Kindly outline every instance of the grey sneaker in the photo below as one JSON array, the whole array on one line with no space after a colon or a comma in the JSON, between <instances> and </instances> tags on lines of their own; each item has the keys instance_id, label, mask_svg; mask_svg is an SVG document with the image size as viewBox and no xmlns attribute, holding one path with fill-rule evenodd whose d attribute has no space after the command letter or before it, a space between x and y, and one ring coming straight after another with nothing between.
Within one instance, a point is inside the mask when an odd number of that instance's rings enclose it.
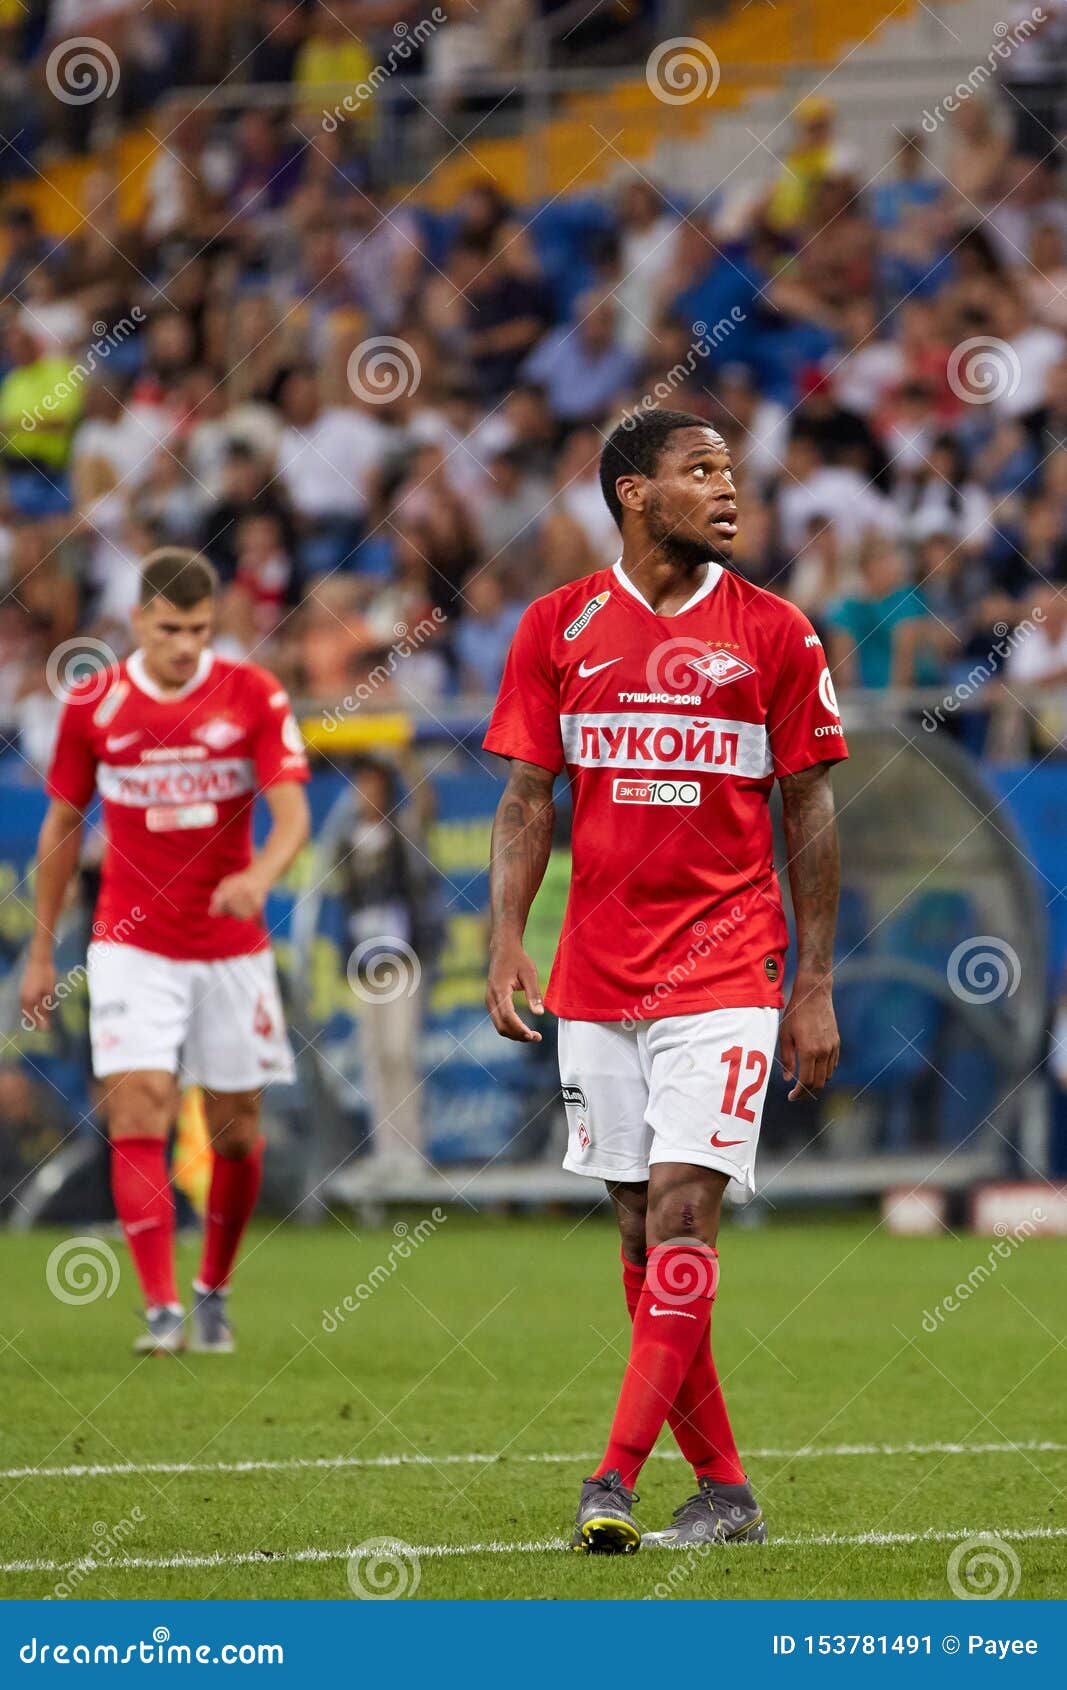
<instances>
[{"instance_id":1,"label":"grey sneaker","mask_svg":"<svg viewBox=\"0 0 1067 1690\"><path fill-rule=\"evenodd\" d=\"M761 1509L748 1483L728 1485L701 1477L698 1491L674 1511L672 1526L663 1531L642 1534L642 1543L647 1547L686 1548L715 1543L723 1545L736 1542L762 1543L767 1541L767 1530Z\"/></svg>"},{"instance_id":2,"label":"grey sneaker","mask_svg":"<svg viewBox=\"0 0 1067 1690\"><path fill-rule=\"evenodd\" d=\"M638 1499L637 1494L622 1485L619 1471L613 1470L602 1476L584 1480L571 1545L573 1550L580 1553L633 1554L641 1545L641 1533L632 1516L632 1506Z\"/></svg>"},{"instance_id":3,"label":"grey sneaker","mask_svg":"<svg viewBox=\"0 0 1067 1690\"><path fill-rule=\"evenodd\" d=\"M223 1290L205 1290L194 1281L193 1290L194 1301L192 1311L194 1330L191 1349L196 1353L232 1354L235 1347L226 1307L227 1293Z\"/></svg>"},{"instance_id":4,"label":"grey sneaker","mask_svg":"<svg viewBox=\"0 0 1067 1690\"><path fill-rule=\"evenodd\" d=\"M180 1305L162 1305L146 1310L145 1315L147 1330L134 1341L133 1350L135 1354L176 1354L185 1349L184 1312Z\"/></svg>"}]
</instances>

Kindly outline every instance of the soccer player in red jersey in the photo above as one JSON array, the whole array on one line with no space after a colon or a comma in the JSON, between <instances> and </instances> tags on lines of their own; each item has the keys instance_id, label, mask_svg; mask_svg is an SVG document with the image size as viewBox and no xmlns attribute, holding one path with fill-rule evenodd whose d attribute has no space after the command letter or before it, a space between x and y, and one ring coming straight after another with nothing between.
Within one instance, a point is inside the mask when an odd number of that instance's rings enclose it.
<instances>
[{"instance_id":1,"label":"soccer player in red jersey","mask_svg":"<svg viewBox=\"0 0 1067 1690\"><path fill-rule=\"evenodd\" d=\"M35 929L22 990L23 1009L39 1021L46 1018L55 984L52 938L79 855L85 809L96 790L102 801L106 848L87 964L94 1074L104 1085L114 1201L144 1295L147 1329L134 1346L141 1353L183 1349L186 1324L175 1278L173 1203L165 1157L168 1130L177 1110L177 1071L201 1087L213 1155L201 1261L193 1287L193 1348L225 1353L234 1347L225 1298L241 1236L255 1206L261 1178L260 1096L264 1083L292 1078L293 1064L262 910L268 893L308 838L307 760L285 691L261 668L220 658L210 651L217 583L213 568L194 553L167 548L147 559L133 625L140 647L126 660L74 686L65 705L47 784L51 802L39 837ZM252 854L252 807L257 790L265 794L273 822L263 848Z\"/></svg>"},{"instance_id":2,"label":"soccer player in red jersey","mask_svg":"<svg viewBox=\"0 0 1067 1690\"><path fill-rule=\"evenodd\" d=\"M582 1488L573 1546L582 1551L629 1552L641 1546L765 1540L766 1526L737 1451L710 1347L711 1308L718 1284L717 1232L726 1185L753 1193L756 1142L777 1043L791 1098L817 1091L832 1075L840 1049L830 990L839 875L830 768L848 754L820 639L797 608L728 570L738 515L730 459L724 439L694 415L647 409L620 423L601 453L601 485L623 536L619 562L534 601L516 631L484 747L512 761L494 825L491 871L492 936L486 1003L498 1032L517 1041L540 1039L513 1007L517 990L537 1016L546 1004L559 1017L559 1061L569 1132L566 1168L606 1180L619 1223L632 1344L603 1461ZM573 794L572 879L559 947L545 999L524 943L525 922L551 852L554 778L566 767ZM666 1420L695 1472L697 1487L666 1532L642 1534L633 1518L634 1484ZM781 790L797 940L796 977L784 1012L782 987L787 931L773 859L769 798L776 778Z\"/></svg>"}]
</instances>

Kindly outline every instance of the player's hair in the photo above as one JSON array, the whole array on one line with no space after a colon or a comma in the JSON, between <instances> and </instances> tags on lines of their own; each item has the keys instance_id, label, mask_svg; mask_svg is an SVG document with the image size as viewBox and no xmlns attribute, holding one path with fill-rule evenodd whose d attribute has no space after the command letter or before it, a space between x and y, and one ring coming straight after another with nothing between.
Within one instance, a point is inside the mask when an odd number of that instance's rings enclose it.
<instances>
[{"instance_id":1,"label":"player's hair","mask_svg":"<svg viewBox=\"0 0 1067 1690\"><path fill-rule=\"evenodd\" d=\"M175 547L163 547L150 554L142 566L140 604L145 607L158 598L163 598L177 609L188 611L208 598L214 598L218 590L218 576L212 564L193 550Z\"/></svg>"},{"instance_id":2,"label":"player's hair","mask_svg":"<svg viewBox=\"0 0 1067 1690\"><path fill-rule=\"evenodd\" d=\"M623 509L616 490L616 482L621 476L637 473L651 478L655 475L663 448L672 433L683 428L708 427L707 420L687 412L654 408L630 412L616 427L605 443L600 457L599 476L603 495L616 524L621 530Z\"/></svg>"}]
</instances>

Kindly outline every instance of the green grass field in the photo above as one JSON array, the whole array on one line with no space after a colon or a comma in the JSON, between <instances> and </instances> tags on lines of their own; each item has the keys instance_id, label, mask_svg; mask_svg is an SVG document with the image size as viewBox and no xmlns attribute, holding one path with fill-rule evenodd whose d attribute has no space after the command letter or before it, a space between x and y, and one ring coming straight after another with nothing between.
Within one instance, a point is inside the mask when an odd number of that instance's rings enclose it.
<instances>
[{"instance_id":1,"label":"green grass field","mask_svg":"<svg viewBox=\"0 0 1067 1690\"><path fill-rule=\"evenodd\" d=\"M989 1255L989 1239L890 1240L867 1218L724 1230L715 1344L741 1446L770 1525L771 1543L685 1556L646 1550L629 1559L580 1557L556 1546L569 1531L579 1482L600 1454L629 1336L613 1231L606 1221L473 1219L453 1217L398 1255L393 1227L357 1235L346 1226L255 1231L234 1291L237 1356L133 1359L137 1290L122 1245L111 1241L122 1275L113 1295L73 1306L48 1290L45 1265L64 1234L0 1235L0 1277L4 1286L2 1427L3 1593L8 1596L271 1598L349 1596L348 1554L371 1539L398 1538L410 1549L372 1575L417 1597L945 1597L953 1541L984 1530L1001 1536L1018 1565L1017 1598L1062 1597L1067 1569L1067 1433L1064 1422L1064 1245L1039 1239L1020 1244L955 1312L926 1332L922 1317ZM666 1440L642 1474L639 1520L660 1527L692 1486ZM355 1309L330 1332L322 1319L348 1296ZM191 1242L182 1246L183 1283L196 1263ZM121 1464L128 1473L54 1471Z\"/></svg>"}]
</instances>

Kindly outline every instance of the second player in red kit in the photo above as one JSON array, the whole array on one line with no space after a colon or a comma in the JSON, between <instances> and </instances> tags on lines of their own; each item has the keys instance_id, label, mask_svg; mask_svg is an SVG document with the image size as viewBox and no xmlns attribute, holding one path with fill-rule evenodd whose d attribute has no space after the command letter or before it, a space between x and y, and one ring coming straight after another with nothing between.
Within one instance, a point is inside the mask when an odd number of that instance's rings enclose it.
<instances>
[{"instance_id":1,"label":"second player in red kit","mask_svg":"<svg viewBox=\"0 0 1067 1690\"><path fill-rule=\"evenodd\" d=\"M711 1307L718 1285L717 1231L726 1184L751 1196L761 1115L777 1048L794 1097L824 1085L838 1058L830 972L839 875L829 767L848 754L821 640L798 609L728 569L738 514L729 456L721 436L689 414L650 410L621 423L601 454L601 484L624 540L618 563L533 602L517 629L484 746L512 761L494 830L491 882L493 926L487 1005L500 1033L519 1040L540 1037L515 1011L512 993L521 989L536 1014L546 1005L559 1017L559 1068L570 1132L565 1167L607 1181L619 1221L633 1346L603 1462L583 1487L573 1547L602 1553L720 1541L762 1541L767 1529L736 1449L709 1343ZM566 769L573 795L572 887L545 1000L522 935L551 847L554 778ZM642 1533L633 1516L636 1476L668 1419L698 1484L667 1531ZM769 798L776 779L781 786L798 949L790 1002L782 998L787 932L773 859Z\"/></svg>"},{"instance_id":2,"label":"second player in red kit","mask_svg":"<svg viewBox=\"0 0 1067 1690\"><path fill-rule=\"evenodd\" d=\"M174 1213L165 1157L167 1132L176 1112L178 1073L201 1087L213 1155L200 1271L193 1285L193 1342L201 1350L224 1352L233 1348L225 1296L241 1236L255 1205L261 1177L260 1092L266 1082L292 1079L292 1059L262 909L267 895L307 837L306 758L285 690L263 669L218 658L210 649L217 583L212 568L193 553L167 549L147 561L135 624L140 646L127 660L70 689L47 782L51 803L38 848L36 925L22 991L24 1011L38 1020L48 1013L54 987L53 945L57 919L78 858L84 811L96 793L102 804L105 851L88 961L91 1045L110 1137L113 1196L144 1295L147 1331L134 1347L145 1352L176 1350L186 1345L185 1316L175 1279ZM258 791L266 795L273 825L261 850L252 852L252 803Z\"/></svg>"}]
</instances>

